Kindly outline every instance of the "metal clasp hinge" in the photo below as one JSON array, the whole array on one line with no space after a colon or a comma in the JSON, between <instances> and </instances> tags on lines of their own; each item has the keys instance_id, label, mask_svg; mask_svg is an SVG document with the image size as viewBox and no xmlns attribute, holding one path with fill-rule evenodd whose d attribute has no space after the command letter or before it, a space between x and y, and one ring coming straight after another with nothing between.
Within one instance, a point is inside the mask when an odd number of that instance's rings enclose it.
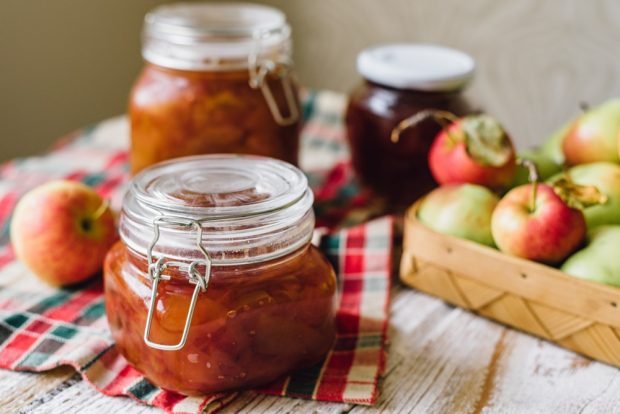
<instances>
[{"instance_id":1,"label":"metal clasp hinge","mask_svg":"<svg viewBox=\"0 0 620 414\"><path fill-rule=\"evenodd\" d=\"M199 222L180 218L161 216L153 219L154 231L154 237L147 251L148 274L152 282L151 297L144 332L144 341L148 346L156 349L170 351L182 349L186 343L194 311L199 294L207 290L211 274L211 260L206 250L202 244L203 229ZM154 342L149 339L153 316L156 308L157 294L158 285L160 280L170 280L171 276L163 275L163 271L172 267L186 269L189 283L195 286L190 302L186 319L181 338L177 344L167 345ZM196 260L189 263L165 260L162 256L153 262L153 250L160 237L160 226L184 227L191 228L197 231L196 246L204 256L204 260ZM205 271L202 275L197 267L201 265L205 265Z\"/></svg>"},{"instance_id":2,"label":"metal clasp hinge","mask_svg":"<svg viewBox=\"0 0 620 414\"><path fill-rule=\"evenodd\" d=\"M277 123L282 126L287 126L293 124L298 120L300 115L297 98L293 86L290 70L292 63L289 59L284 59L276 62L272 60L265 60L259 61L259 57L261 50L264 33L259 32L254 35L254 47L249 57L249 70L250 76L249 85L254 89L260 88L272 115ZM288 112L288 116L284 116L275 99L266 77L270 73L277 73L278 77L282 84L287 108Z\"/></svg>"}]
</instances>

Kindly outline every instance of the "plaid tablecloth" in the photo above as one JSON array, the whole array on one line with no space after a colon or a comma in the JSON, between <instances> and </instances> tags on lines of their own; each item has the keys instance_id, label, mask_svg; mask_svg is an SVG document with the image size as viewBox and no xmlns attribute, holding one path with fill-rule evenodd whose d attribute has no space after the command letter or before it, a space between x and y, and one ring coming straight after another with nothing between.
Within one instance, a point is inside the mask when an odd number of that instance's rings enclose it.
<instances>
[{"instance_id":1,"label":"plaid tablecloth","mask_svg":"<svg viewBox=\"0 0 620 414\"><path fill-rule=\"evenodd\" d=\"M173 413L213 412L235 398L235 393L217 394L203 398L187 397L155 387L119 355L112 341L105 318L101 279L97 278L86 285L69 289L55 289L41 283L14 257L9 238L9 225L12 210L22 193L44 182L57 178L79 180L93 187L102 195L110 199L113 207L119 209L128 178L127 153L129 132L126 119L120 116L71 135L60 141L52 151L44 156L15 160L3 165L0 170L0 368L41 372L63 365L71 365L101 392L110 395L124 395ZM341 298L337 316L338 336L333 348L322 363L295 373L255 392L277 395L373 405L377 397L378 378L383 369L388 314L392 242L392 221L388 217L365 222L368 218L377 215L381 208L357 186L350 170L347 151L343 138L342 116L345 100L341 95L328 92L309 92L304 99L304 111L307 122L302 134L301 166L306 171L316 196L315 207L322 237L317 237L320 246L334 266L341 281Z\"/></svg>"}]
</instances>

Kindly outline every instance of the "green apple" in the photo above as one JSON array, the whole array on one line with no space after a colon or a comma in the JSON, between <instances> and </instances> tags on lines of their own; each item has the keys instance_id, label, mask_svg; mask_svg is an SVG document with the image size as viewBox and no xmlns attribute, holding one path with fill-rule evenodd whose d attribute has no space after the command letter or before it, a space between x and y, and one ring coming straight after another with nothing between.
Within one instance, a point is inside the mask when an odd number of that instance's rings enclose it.
<instances>
[{"instance_id":1,"label":"green apple","mask_svg":"<svg viewBox=\"0 0 620 414\"><path fill-rule=\"evenodd\" d=\"M498 196L485 187L471 184L456 184L454 185L445 185L434 190L425 197L418 212L418 217L421 222L430 228L438 232L474 241L489 246L495 246L491 232L491 219L492 213L499 200Z\"/></svg>"},{"instance_id":2,"label":"green apple","mask_svg":"<svg viewBox=\"0 0 620 414\"><path fill-rule=\"evenodd\" d=\"M575 120L571 120L552 134L539 149L539 152L543 154L548 158L552 160L555 164L559 165L563 165L565 161L565 158L563 150L563 142L564 138L570 130Z\"/></svg>"},{"instance_id":3,"label":"green apple","mask_svg":"<svg viewBox=\"0 0 620 414\"><path fill-rule=\"evenodd\" d=\"M579 278L589 280L620 287L620 226L601 226L590 233L590 241L588 245L568 258L561 268L561 270L570 275Z\"/></svg>"},{"instance_id":4,"label":"green apple","mask_svg":"<svg viewBox=\"0 0 620 414\"><path fill-rule=\"evenodd\" d=\"M589 163L601 161L620 162L618 147L620 132L620 99L613 99L587 111L576 120L564 138L562 144L563 152L566 158L566 164L573 165Z\"/></svg>"},{"instance_id":5,"label":"green apple","mask_svg":"<svg viewBox=\"0 0 620 414\"><path fill-rule=\"evenodd\" d=\"M555 162L554 158L549 155L540 148L536 148L523 151L519 154L519 158L530 160L535 164L540 180L545 180L562 171L562 165ZM511 187L512 188L525 184L529 182L528 178L529 174L528 169L522 165L518 165L516 175Z\"/></svg>"},{"instance_id":6,"label":"green apple","mask_svg":"<svg viewBox=\"0 0 620 414\"><path fill-rule=\"evenodd\" d=\"M588 207L584 209L584 213L588 229L593 229L598 226L609 224L620 224L620 165L608 162L600 162L596 163L586 164L576 166L568 170L567 173L573 182L580 185L589 186L593 186L606 196L607 200L601 204ZM556 180L561 176L557 175L548 180L552 182Z\"/></svg>"}]
</instances>

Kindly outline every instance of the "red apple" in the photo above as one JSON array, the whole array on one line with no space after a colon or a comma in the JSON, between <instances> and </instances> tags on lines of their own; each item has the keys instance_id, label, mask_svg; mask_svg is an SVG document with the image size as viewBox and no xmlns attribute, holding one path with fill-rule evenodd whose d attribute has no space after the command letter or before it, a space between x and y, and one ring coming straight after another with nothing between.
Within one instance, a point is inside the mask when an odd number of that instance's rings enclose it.
<instances>
[{"instance_id":1,"label":"red apple","mask_svg":"<svg viewBox=\"0 0 620 414\"><path fill-rule=\"evenodd\" d=\"M471 115L457 120L441 131L434 140L429 153L429 166L436 181L441 184L447 184L468 183L481 185L493 189L503 189L508 187L513 181L516 171L516 157L514 147L509 137L502 126L494 119L487 115Z\"/></svg>"},{"instance_id":2,"label":"red apple","mask_svg":"<svg viewBox=\"0 0 620 414\"><path fill-rule=\"evenodd\" d=\"M113 214L106 203L94 190L83 184L71 181L54 181L38 187L24 195L15 208L11 225L11 240L17 256L21 261L43 280L53 285L69 285L83 281L100 270L106 253L117 238L117 233Z\"/></svg>"},{"instance_id":3,"label":"red apple","mask_svg":"<svg viewBox=\"0 0 620 414\"><path fill-rule=\"evenodd\" d=\"M579 117L572 125L563 140L562 148L568 165L573 165L604 161L616 163L620 161L619 147L620 141L620 99L614 99L589 110Z\"/></svg>"},{"instance_id":4,"label":"red apple","mask_svg":"<svg viewBox=\"0 0 620 414\"><path fill-rule=\"evenodd\" d=\"M491 229L496 244L501 251L516 256L548 264L557 264L566 258L582 244L586 235L586 224L583 212L579 209L569 206L554 190L549 184L527 184L515 188L509 192L500 200L493 213L491 223ZM536 186L535 196L533 186Z\"/></svg>"}]
</instances>

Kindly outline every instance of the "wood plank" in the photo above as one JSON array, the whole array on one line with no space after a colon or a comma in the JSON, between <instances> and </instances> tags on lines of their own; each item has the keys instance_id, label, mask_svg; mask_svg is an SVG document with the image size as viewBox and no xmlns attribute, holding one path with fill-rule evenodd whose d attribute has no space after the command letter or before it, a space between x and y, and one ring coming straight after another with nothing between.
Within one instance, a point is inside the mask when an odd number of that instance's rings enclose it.
<instances>
[{"instance_id":1,"label":"wood plank","mask_svg":"<svg viewBox=\"0 0 620 414\"><path fill-rule=\"evenodd\" d=\"M503 328L497 325L491 324L469 313L457 308L452 308L444 304L438 310L442 315L441 320L426 324L413 323L418 327L414 329L406 329L406 316L413 317L417 304L435 300L421 294L412 292L402 292L402 299L408 301L410 305L401 316L401 325L393 326L394 338L390 351L391 368L384 381L381 398L376 409L391 413L426 412L471 412L479 397L477 393L472 391L481 388L484 382L495 344ZM356 407L353 411L373 411ZM461 337L460 341L455 341L454 337Z\"/></svg>"},{"instance_id":2,"label":"wood plank","mask_svg":"<svg viewBox=\"0 0 620 414\"><path fill-rule=\"evenodd\" d=\"M109 413L114 412L126 414L157 414L162 413L162 410L144 405L128 398L117 398L104 395L94 390L91 385L83 381L78 381L71 386L65 388L50 398L45 398L40 401L35 401L21 408L22 412L32 414L44 414L55 413L72 414L95 413Z\"/></svg>"},{"instance_id":3,"label":"wood plank","mask_svg":"<svg viewBox=\"0 0 620 414\"><path fill-rule=\"evenodd\" d=\"M71 386L75 372L71 367L61 367L44 374L0 370L0 411L8 413L16 412L34 401L54 392L63 387Z\"/></svg>"},{"instance_id":4,"label":"wood plank","mask_svg":"<svg viewBox=\"0 0 620 414\"><path fill-rule=\"evenodd\" d=\"M227 413L237 413L241 414L254 413L283 413L301 413L334 414L348 412L352 406L346 404L330 403L273 397L246 392L233 401L230 405L225 408L222 412Z\"/></svg>"},{"instance_id":5,"label":"wood plank","mask_svg":"<svg viewBox=\"0 0 620 414\"><path fill-rule=\"evenodd\" d=\"M597 412L620 413L620 377L618 369L586 359L549 343L530 336L511 331L508 336L510 340L500 361L494 390L483 412L522 413L572 413L593 412L592 407L607 408Z\"/></svg>"}]
</instances>

